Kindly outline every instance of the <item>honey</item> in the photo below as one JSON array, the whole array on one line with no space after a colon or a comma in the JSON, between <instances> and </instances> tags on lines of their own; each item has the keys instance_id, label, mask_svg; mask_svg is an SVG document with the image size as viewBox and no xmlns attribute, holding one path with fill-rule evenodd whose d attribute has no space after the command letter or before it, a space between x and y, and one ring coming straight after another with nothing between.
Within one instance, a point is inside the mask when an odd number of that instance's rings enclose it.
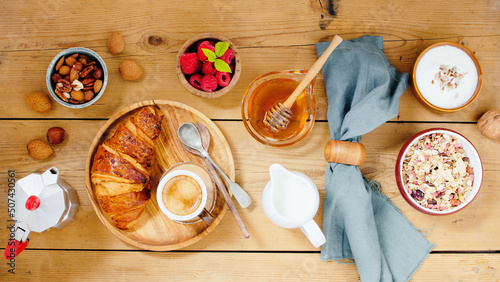
<instances>
[{"instance_id":1,"label":"honey","mask_svg":"<svg viewBox=\"0 0 500 282\"><path fill-rule=\"evenodd\" d=\"M279 102L284 102L298 86L299 82L295 80L286 78L276 78L271 80L263 82L250 94L248 105L248 121L257 133L268 138L278 140L286 140L297 136L304 128L310 115L305 95L305 90L300 94L291 108L292 116L286 127L286 129L276 132L263 123L267 112L270 109Z\"/></svg>"}]
</instances>

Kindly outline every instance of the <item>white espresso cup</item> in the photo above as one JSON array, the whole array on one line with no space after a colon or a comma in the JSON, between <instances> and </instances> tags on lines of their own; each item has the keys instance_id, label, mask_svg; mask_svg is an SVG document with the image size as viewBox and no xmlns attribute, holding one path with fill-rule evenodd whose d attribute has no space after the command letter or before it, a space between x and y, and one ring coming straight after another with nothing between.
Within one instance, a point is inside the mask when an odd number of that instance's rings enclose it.
<instances>
[{"instance_id":1,"label":"white espresso cup","mask_svg":"<svg viewBox=\"0 0 500 282\"><path fill-rule=\"evenodd\" d=\"M325 243L326 239L321 229L313 219L319 207L319 195L317 187L308 177L303 174L286 170L285 168L278 164L273 164L270 168L271 179L264 189L262 199L265 213L270 220L277 225L286 228L300 228L314 246L319 247Z\"/></svg>"},{"instance_id":2,"label":"white espresso cup","mask_svg":"<svg viewBox=\"0 0 500 282\"><path fill-rule=\"evenodd\" d=\"M188 170L174 170L164 175L159 182L156 194L157 202L160 209L166 216L175 221L181 223L193 223L201 219L209 225L214 218L206 209L208 195L207 188L200 176L193 172Z\"/></svg>"}]
</instances>

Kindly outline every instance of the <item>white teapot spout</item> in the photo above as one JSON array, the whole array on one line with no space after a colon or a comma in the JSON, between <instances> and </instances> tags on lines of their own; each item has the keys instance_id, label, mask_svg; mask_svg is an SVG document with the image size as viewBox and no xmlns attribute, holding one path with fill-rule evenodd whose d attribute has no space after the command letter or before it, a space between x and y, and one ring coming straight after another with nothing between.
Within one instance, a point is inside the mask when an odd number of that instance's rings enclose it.
<instances>
[{"instance_id":1,"label":"white teapot spout","mask_svg":"<svg viewBox=\"0 0 500 282\"><path fill-rule=\"evenodd\" d=\"M56 184L58 180L59 176L59 170L57 167L53 167L49 169L42 174L42 180L44 185L46 186L54 184Z\"/></svg>"}]
</instances>

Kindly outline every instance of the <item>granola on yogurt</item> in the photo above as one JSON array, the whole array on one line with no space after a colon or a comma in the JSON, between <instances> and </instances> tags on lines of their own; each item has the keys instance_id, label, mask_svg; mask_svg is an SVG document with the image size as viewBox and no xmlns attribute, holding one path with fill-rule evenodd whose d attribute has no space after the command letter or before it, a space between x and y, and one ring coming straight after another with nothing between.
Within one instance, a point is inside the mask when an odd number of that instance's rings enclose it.
<instances>
[{"instance_id":1,"label":"granola on yogurt","mask_svg":"<svg viewBox=\"0 0 500 282\"><path fill-rule=\"evenodd\" d=\"M461 144L458 140L447 134L443 133L434 133L420 137L409 149L404 158L402 171L403 179L407 190L411 197L422 206L431 210L444 211L464 203L469 194L471 193L474 179L474 173L464 150Z\"/></svg>"}]
</instances>

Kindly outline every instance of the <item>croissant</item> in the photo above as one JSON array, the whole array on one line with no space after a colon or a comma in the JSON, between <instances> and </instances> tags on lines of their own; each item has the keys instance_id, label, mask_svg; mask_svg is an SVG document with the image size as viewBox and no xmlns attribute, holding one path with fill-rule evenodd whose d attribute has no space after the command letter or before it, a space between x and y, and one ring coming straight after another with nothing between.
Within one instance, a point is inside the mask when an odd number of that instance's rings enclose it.
<instances>
[{"instance_id":1,"label":"croissant","mask_svg":"<svg viewBox=\"0 0 500 282\"><path fill-rule=\"evenodd\" d=\"M95 153L91 170L91 181L94 186L96 198L102 208L111 218L118 228L126 230L134 226L142 213L150 197L149 185L152 167L155 161L155 150L154 141L160 134L163 115L158 108L149 106L141 109L131 117L119 124L113 136L100 145Z\"/></svg>"}]
</instances>

